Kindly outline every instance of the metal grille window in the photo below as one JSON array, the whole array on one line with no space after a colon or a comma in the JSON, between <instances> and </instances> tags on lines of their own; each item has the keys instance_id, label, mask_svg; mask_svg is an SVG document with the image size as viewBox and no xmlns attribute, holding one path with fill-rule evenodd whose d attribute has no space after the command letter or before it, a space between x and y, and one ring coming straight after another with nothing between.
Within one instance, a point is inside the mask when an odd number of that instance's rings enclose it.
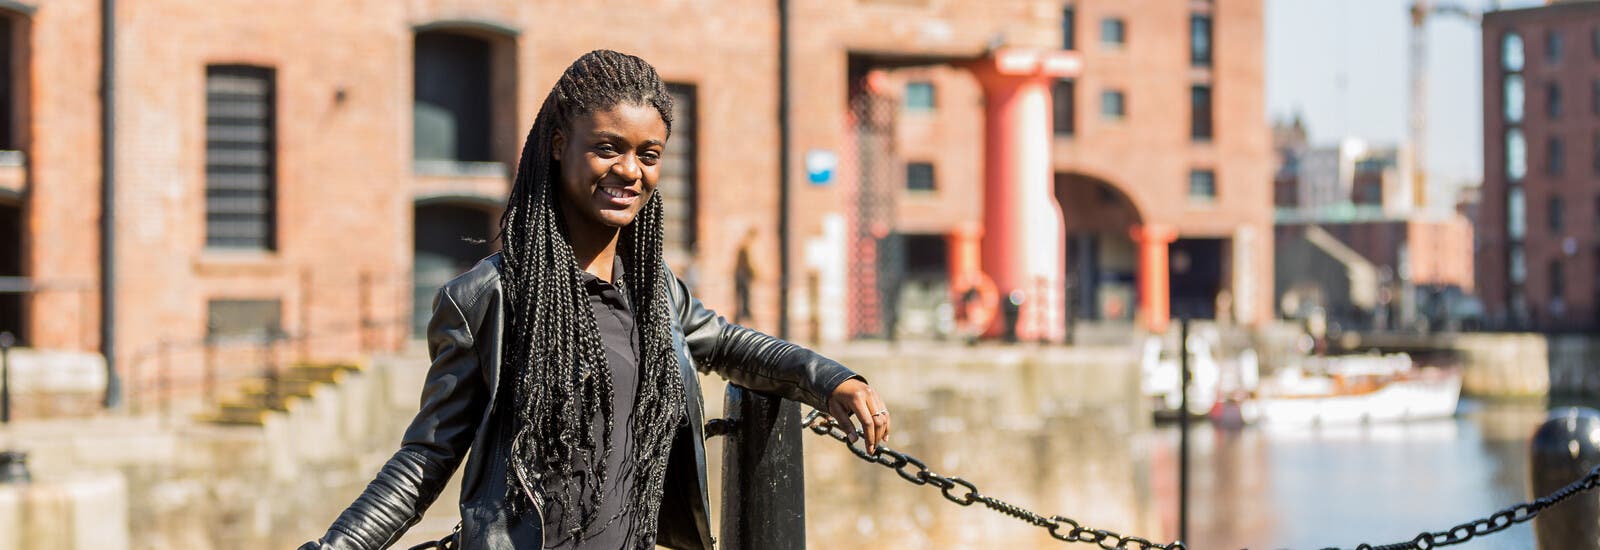
<instances>
[{"instance_id":1,"label":"metal grille window","mask_svg":"<svg viewBox=\"0 0 1600 550\"><path fill-rule=\"evenodd\" d=\"M926 162L911 162L906 164L906 189L913 191L932 191L936 190L935 170L933 164Z\"/></svg>"},{"instance_id":2,"label":"metal grille window","mask_svg":"<svg viewBox=\"0 0 1600 550\"><path fill-rule=\"evenodd\" d=\"M665 232L664 251L671 266L682 270L695 253L697 212L696 207L698 169L697 160L697 91L693 85L668 84L667 88L674 101L674 121L671 135L663 156L662 171L656 192L662 195L665 212Z\"/></svg>"},{"instance_id":3,"label":"metal grille window","mask_svg":"<svg viewBox=\"0 0 1600 550\"><path fill-rule=\"evenodd\" d=\"M1193 14L1191 18L1190 24L1191 38L1191 65L1198 67L1209 67L1212 63L1212 17L1208 14Z\"/></svg>"},{"instance_id":4,"label":"metal grille window","mask_svg":"<svg viewBox=\"0 0 1600 550\"><path fill-rule=\"evenodd\" d=\"M1562 230L1564 225L1564 213L1563 202L1560 197L1549 197L1547 204L1547 221L1551 232L1556 233Z\"/></svg>"},{"instance_id":5,"label":"metal grille window","mask_svg":"<svg viewBox=\"0 0 1600 550\"><path fill-rule=\"evenodd\" d=\"M1563 111L1562 100L1562 92L1558 83L1554 82L1549 82L1546 87L1546 106L1547 116L1553 119L1561 116Z\"/></svg>"},{"instance_id":6,"label":"metal grille window","mask_svg":"<svg viewBox=\"0 0 1600 550\"><path fill-rule=\"evenodd\" d=\"M1214 202L1216 197L1216 180L1214 170L1191 170L1189 178L1188 198L1191 202L1204 203Z\"/></svg>"},{"instance_id":7,"label":"metal grille window","mask_svg":"<svg viewBox=\"0 0 1600 550\"><path fill-rule=\"evenodd\" d=\"M1550 137L1547 141L1547 164L1546 168L1549 175L1557 176L1563 174L1565 165L1564 158L1564 143L1562 139L1558 137Z\"/></svg>"},{"instance_id":8,"label":"metal grille window","mask_svg":"<svg viewBox=\"0 0 1600 550\"><path fill-rule=\"evenodd\" d=\"M1052 93L1053 121L1053 133L1058 136L1070 136L1075 134L1076 118L1076 104L1075 81L1070 79L1060 79L1054 83Z\"/></svg>"},{"instance_id":9,"label":"metal grille window","mask_svg":"<svg viewBox=\"0 0 1600 550\"><path fill-rule=\"evenodd\" d=\"M275 237L275 127L274 74L271 68L245 66L209 66L206 79L206 246L211 248L269 250L276 248Z\"/></svg>"},{"instance_id":10,"label":"metal grille window","mask_svg":"<svg viewBox=\"0 0 1600 550\"><path fill-rule=\"evenodd\" d=\"M1191 137L1196 140L1210 140L1213 136L1213 120L1212 91L1210 86L1202 85L1196 85L1191 88Z\"/></svg>"},{"instance_id":11,"label":"metal grille window","mask_svg":"<svg viewBox=\"0 0 1600 550\"><path fill-rule=\"evenodd\" d=\"M1102 92L1101 99L1101 110L1102 118L1110 120L1121 120L1126 116L1125 97L1123 92L1116 90L1107 90Z\"/></svg>"},{"instance_id":12,"label":"metal grille window","mask_svg":"<svg viewBox=\"0 0 1600 550\"><path fill-rule=\"evenodd\" d=\"M282 333L282 314L281 301L276 299L263 300L259 299L217 299L208 301L207 307L208 319L208 335L217 338L255 338Z\"/></svg>"},{"instance_id":13,"label":"metal grille window","mask_svg":"<svg viewBox=\"0 0 1600 550\"><path fill-rule=\"evenodd\" d=\"M1101 21L1101 43L1108 46L1119 47L1123 46L1126 42L1126 26L1124 21L1119 18L1107 18Z\"/></svg>"},{"instance_id":14,"label":"metal grille window","mask_svg":"<svg viewBox=\"0 0 1600 550\"><path fill-rule=\"evenodd\" d=\"M1062 18L1062 49L1067 50L1075 50L1075 9L1071 6L1063 7Z\"/></svg>"},{"instance_id":15,"label":"metal grille window","mask_svg":"<svg viewBox=\"0 0 1600 550\"><path fill-rule=\"evenodd\" d=\"M906 109L914 111L932 111L935 107L935 92L934 85L927 81L913 81L906 84L904 100Z\"/></svg>"}]
</instances>

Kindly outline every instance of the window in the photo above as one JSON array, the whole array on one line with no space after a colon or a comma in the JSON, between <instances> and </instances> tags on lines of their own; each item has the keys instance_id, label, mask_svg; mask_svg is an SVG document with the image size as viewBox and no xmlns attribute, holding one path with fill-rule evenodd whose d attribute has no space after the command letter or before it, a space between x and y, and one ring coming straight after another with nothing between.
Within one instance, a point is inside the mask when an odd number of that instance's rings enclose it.
<instances>
[{"instance_id":1,"label":"window","mask_svg":"<svg viewBox=\"0 0 1600 550\"><path fill-rule=\"evenodd\" d=\"M1189 177L1188 197L1191 202L1206 203L1214 202L1216 197L1216 180L1214 170L1191 170Z\"/></svg>"},{"instance_id":2,"label":"window","mask_svg":"<svg viewBox=\"0 0 1600 550\"><path fill-rule=\"evenodd\" d=\"M1052 93L1053 119L1053 133L1057 136L1070 136L1075 134L1076 112L1075 81L1071 79L1060 79L1054 82Z\"/></svg>"},{"instance_id":3,"label":"window","mask_svg":"<svg viewBox=\"0 0 1600 550\"><path fill-rule=\"evenodd\" d=\"M1115 90L1107 90L1102 92L1101 101L1101 113L1103 119L1112 120L1121 120L1126 116L1125 99L1123 92Z\"/></svg>"},{"instance_id":4,"label":"window","mask_svg":"<svg viewBox=\"0 0 1600 550\"><path fill-rule=\"evenodd\" d=\"M1591 109L1593 114L1600 115L1600 79L1591 80Z\"/></svg>"},{"instance_id":5,"label":"window","mask_svg":"<svg viewBox=\"0 0 1600 550\"><path fill-rule=\"evenodd\" d=\"M1524 192L1520 186L1513 186L1508 190L1507 201L1507 234L1509 239L1513 241L1522 241L1526 234L1525 199Z\"/></svg>"},{"instance_id":6,"label":"window","mask_svg":"<svg viewBox=\"0 0 1600 550\"><path fill-rule=\"evenodd\" d=\"M1564 173L1564 143L1562 139L1558 137L1550 137L1547 141L1547 164L1546 168L1549 175L1558 176Z\"/></svg>"},{"instance_id":7,"label":"window","mask_svg":"<svg viewBox=\"0 0 1600 550\"><path fill-rule=\"evenodd\" d=\"M207 302L207 318L208 336L212 338L259 338L282 333L280 300L258 300L213 299Z\"/></svg>"},{"instance_id":8,"label":"window","mask_svg":"<svg viewBox=\"0 0 1600 550\"><path fill-rule=\"evenodd\" d=\"M1560 232L1563 228L1564 222L1563 213L1563 201L1558 197L1549 197L1547 204L1547 220L1549 229L1552 234Z\"/></svg>"},{"instance_id":9,"label":"window","mask_svg":"<svg viewBox=\"0 0 1600 550\"><path fill-rule=\"evenodd\" d=\"M1545 59L1547 63L1554 64L1561 62L1563 54L1563 42L1562 35L1556 31L1547 31L1545 38Z\"/></svg>"},{"instance_id":10,"label":"window","mask_svg":"<svg viewBox=\"0 0 1600 550\"><path fill-rule=\"evenodd\" d=\"M1191 87L1191 138L1197 140L1210 140L1213 136L1213 118L1212 95L1210 86L1199 85Z\"/></svg>"},{"instance_id":11,"label":"window","mask_svg":"<svg viewBox=\"0 0 1600 550\"><path fill-rule=\"evenodd\" d=\"M935 108L934 85L929 81L913 81L906 84L904 100L906 109L913 111L931 111Z\"/></svg>"},{"instance_id":12,"label":"window","mask_svg":"<svg viewBox=\"0 0 1600 550\"><path fill-rule=\"evenodd\" d=\"M934 167L931 163L923 162L908 162L906 166L906 189L913 191L932 191L936 190Z\"/></svg>"},{"instance_id":13,"label":"window","mask_svg":"<svg viewBox=\"0 0 1600 550\"><path fill-rule=\"evenodd\" d=\"M1503 107L1503 115L1507 123L1519 123L1523 120L1524 106L1524 83L1521 74L1509 74L1504 78Z\"/></svg>"},{"instance_id":14,"label":"window","mask_svg":"<svg viewBox=\"0 0 1600 550\"><path fill-rule=\"evenodd\" d=\"M1126 44L1125 27L1125 22L1119 18L1107 18L1102 20L1101 25L1101 43L1107 46L1120 47Z\"/></svg>"},{"instance_id":15,"label":"window","mask_svg":"<svg viewBox=\"0 0 1600 550\"><path fill-rule=\"evenodd\" d=\"M1513 244L1510 248L1508 267L1509 277L1513 283L1518 284L1525 282L1527 273L1525 252L1523 246L1519 244Z\"/></svg>"},{"instance_id":16,"label":"window","mask_svg":"<svg viewBox=\"0 0 1600 550\"><path fill-rule=\"evenodd\" d=\"M491 46L488 41L474 36L440 31L428 31L416 33L414 55L413 160L424 161L426 166L454 167L461 163L493 161L491 96Z\"/></svg>"},{"instance_id":17,"label":"window","mask_svg":"<svg viewBox=\"0 0 1600 550\"><path fill-rule=\"evenodd\" d=\"M1597 58L1600 58L1600 27L1592 28L1590 34L1591 40L1591 45L1592 55Z\"/></svg>"},{"instance_id":18,"label":"window","mask_svg":"<svg viewBox=\"0 0 1600 550\"><path fill-rule=\"evenodd\" d=\"M273 69L260 67L219 65L206 67L206 247L221 249L269 250L275 249L275 94Z\"/></svg>"},{"instance_id":19,"label":"window","mask_svg":"<svg viewBox=\"0 0 1600 550\"><path fill-rule=\"evenodd\" d=\"M1062 20L1062 49L1067 50L1075 50L1075 9L1071 6L1063 7Z\"/></svg>"},{"instance_id":20,"label":"window","mask_svg":"<svg viewBox=\"0 0 1600 550\"><path fill-rule=\"evenodd\" d=\"M1553 300L1560 300L1564 299L1565 291L1565 282L1563 262L1558 259L1554 259L1549 262L1548 267L1549 271L1548 275L1549 281L1550 295Z\"/></svg>"},{"instance_id":21,"label":"window","mask_svg":"<svg viewBox=\"0 0 1600 550\"><path fill-rule=\"evenodd\" d=\"M1553 119L1560 117L1563 111L1562 102L1562 95L1560 86L1555 82L1549 82L1546 86L1546 112L1547 116Z\"/></svg>"},{"instance_id":22,"label":"window","mask_svg":"<svg viewBox=\"0 0 1600 550\"><path fill-rule=\"evenodd\" d=\"M1600 130L1596 130L1593 135L1592 140L1592 153L1591 157L1592 169L1596 175L1600 175Z\"/></svg>"},{"instance_id":23,"label":"window","mask_svg":"<svg viewBox=\"0 0 1600 550\"><path fill-rule=\"evenodd\" d=\"M1518 128L1509 128L1506 135L1506 175L1510 181L1520 181L1526 174L1527 167L1526 158L1526 142L1522 131Z\"/></svg>"},{"instance_id":24,"label":"window","mask_svg":"<svg viewBox=\"0 0 1600 550\"><path fill-rule=\"evenodd\" d=\"M1507 33L1502 37L1501 46L1501 61L1502 69L1509 72L1515 72L1522 71L1524 66L1524 50L1522 38L1517 33Z\"/></svg>"},{"instance_id":25,"label":"window","mask_svg":"<svg viewBox=\"0 0 1600 550\"><path fill-rule=\"evenodd\" d=\"M17 48L12 37L25 33L26 25L17 18L0 16L0 150L19 150L21 145L19 122L21 108L18 101L21 91L25 86L22 76L26 73L24 55L28 55L25 48Z\"/></svg>"},{"instance_id":26,"label":"window","mask_svg":"<svg viewBox=\"0 0 1600 550\"><path fill-rule=\"evenodd\" d=\"M1190 32L1191 64L1197 67L1209 67L1212 63L1212 17L1208 14L1195 14L1191 16Z\"/></svg>"},{"instance_id":27,"label":"window","mask_svg":"<svg viewBox=\"0 0 1600 550\"><path fill-rule=\"evenodd\" d=\"M681 266L691 258L695 251L697 240L698 153L697 144L698 113L697 92L695 86L673 83L667 83L667 91L674 101L673 114L674 118L671 138L663 153L657 193L663 195L664 211L664 234L663 251L670 265Z\"/></svg>"}]
</instances>

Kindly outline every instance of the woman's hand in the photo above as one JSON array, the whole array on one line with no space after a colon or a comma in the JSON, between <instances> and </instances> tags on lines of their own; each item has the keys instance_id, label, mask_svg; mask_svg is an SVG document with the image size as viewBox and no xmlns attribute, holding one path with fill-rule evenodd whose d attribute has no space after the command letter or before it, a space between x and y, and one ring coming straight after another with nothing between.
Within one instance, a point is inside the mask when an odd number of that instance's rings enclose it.
<instances>
[{"instance_id":1,"label":"woman's hand","mask_svg":"<svg viewBox=\"0 0 1600 550\"><path fill-rule=\"evenodd\" d=\"M888 411L882 400L869 385L858 379L849 379L837 386L828 400L828 414L839 423L844 430L851 433L849 442L853 443L861 436L865 436L868 452L875 452L877 445L888 438L890 427L890 419ZM859 428L849 420L852 414L856 417Z\"/></svg>"}]
</instances>

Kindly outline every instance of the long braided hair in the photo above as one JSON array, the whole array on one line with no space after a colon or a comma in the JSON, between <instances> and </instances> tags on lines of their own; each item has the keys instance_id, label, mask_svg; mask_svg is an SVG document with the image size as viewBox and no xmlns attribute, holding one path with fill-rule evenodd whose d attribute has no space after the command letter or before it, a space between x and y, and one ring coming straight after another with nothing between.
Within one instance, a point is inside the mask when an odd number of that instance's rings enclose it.
<instances>
[{"instance_id":1,"label":"long braided hair","mask_svg":"<svg viewBox=\"0 0 1600 550\"><path fill-rule=\"evenodd\" d=\"M507 474L529 480L552 476L570 479L576 468L593 468L585 478L590 499L579 499L581 492L572 482L549 496L564 512L561 528L578 543L598 519L610 524L618 518L595 518L605 496L606 480L620 473L605 471L616 418L628 419L636 456L624 465L638 477L621 508L631 519L632 533L655 533L666 464L674 434L684 414L684 388L672 343L662 253L664 220L662 197L654 192L630 225L623 227L618 246L627 280L624 285L639 327L641 377L634 411L612 411L612 375L562 216L559 162L551 158L556 132L570 130L573 119L627 103L656 108L670 133L673 101L653 67L638 57L600 49L580 57L566 69L543 103L528 136L501 224L503 275L508 293L509 336L505 341L505 388L514 398L502 424L513 439ZM515 478L508 481L507 505L516 513L525 513L532 498ZM597 440L594 429L597 416L603 423L603 435Z\"/></svg>"}]
</instances>

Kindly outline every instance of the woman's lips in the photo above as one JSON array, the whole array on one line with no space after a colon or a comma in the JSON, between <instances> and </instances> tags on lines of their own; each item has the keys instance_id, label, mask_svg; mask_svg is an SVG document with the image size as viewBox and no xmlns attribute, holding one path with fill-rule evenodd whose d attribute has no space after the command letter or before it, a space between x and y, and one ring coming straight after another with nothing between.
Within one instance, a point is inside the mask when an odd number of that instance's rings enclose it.
<instances>
[{"instance_id":1,"label":"woman's lips","mask_svg":"<svg viewBox=\"0 0 1600 550\"><path fill-rule=\"evenodd\" d=\"M625 207L630 206L638 200L640 194L628 188L603 186L598 186L596 191L595 196L610 205L617 207Z\"/></svg>"}]
</instances>

